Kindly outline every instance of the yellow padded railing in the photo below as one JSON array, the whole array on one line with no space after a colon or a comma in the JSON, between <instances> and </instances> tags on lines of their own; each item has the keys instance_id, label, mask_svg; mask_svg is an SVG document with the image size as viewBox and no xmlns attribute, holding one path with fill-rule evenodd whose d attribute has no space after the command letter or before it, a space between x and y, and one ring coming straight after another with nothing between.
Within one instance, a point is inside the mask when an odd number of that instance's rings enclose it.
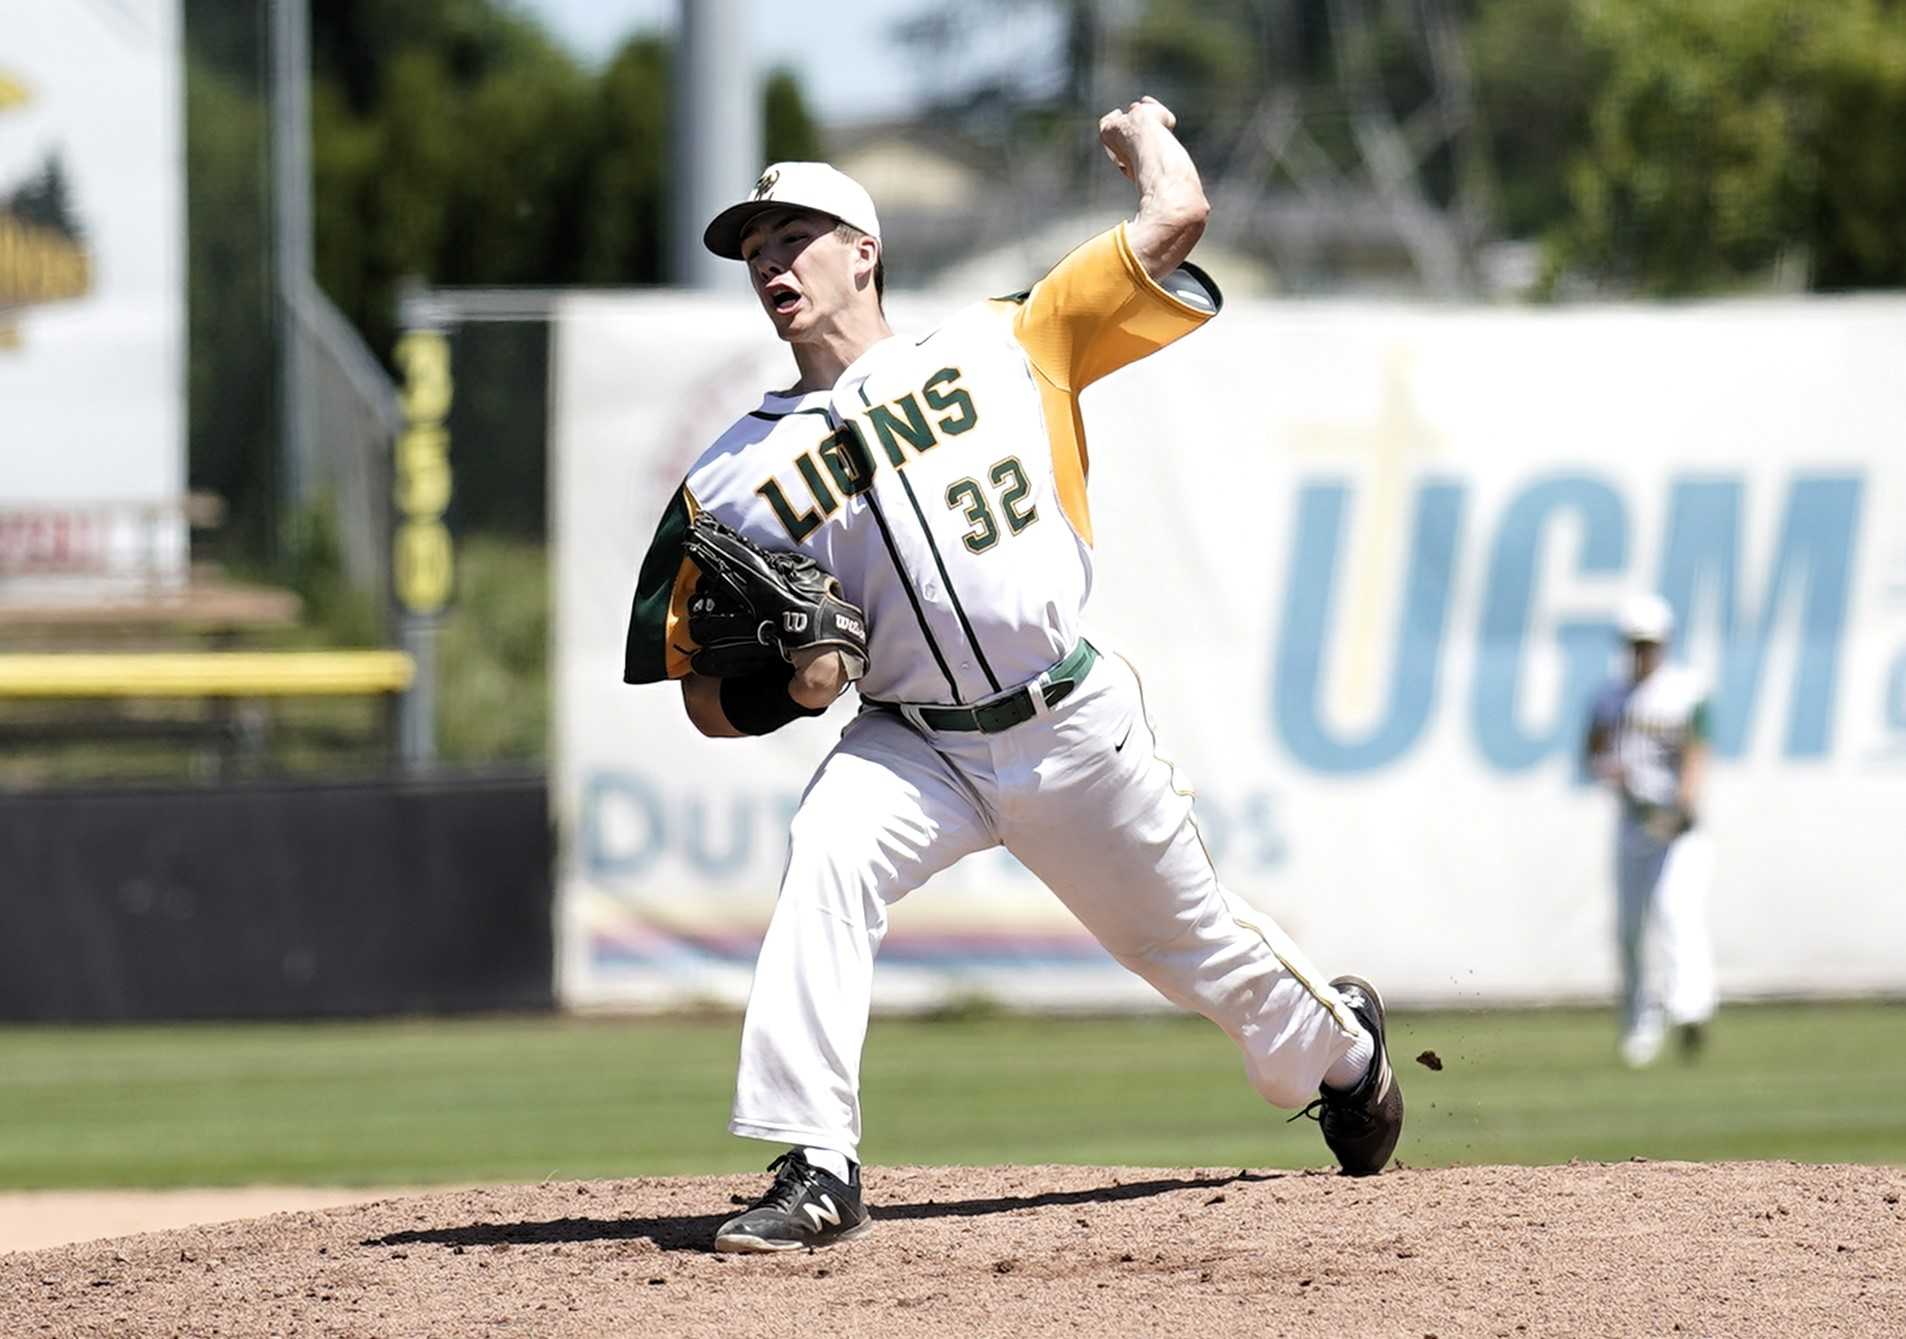
<instances>
[{"instance_id":1,"label":"yellow padded railing","mask_svg":"<svg viewBox=\"0 0 1906 1339\"><path fill-rule=\"evenodd\" d=\"M385 694L408 689L416 672L411 656L394 650L336 650L332 651L0 654L0 698L280 697Z\"/></svg>"}]
</instances>

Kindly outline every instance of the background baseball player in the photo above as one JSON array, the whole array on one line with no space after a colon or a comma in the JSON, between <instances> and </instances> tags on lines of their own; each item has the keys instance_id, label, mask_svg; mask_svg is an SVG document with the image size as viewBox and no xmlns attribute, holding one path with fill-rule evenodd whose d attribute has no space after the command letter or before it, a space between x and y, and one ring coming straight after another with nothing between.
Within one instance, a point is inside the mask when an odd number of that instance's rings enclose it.
<instances>
[{"instance_id":1,"label":"background baseball player","mask_svg":"<svg viewBox=\"0 0 1906 1339\"><path fill-rule=\"evenodd\" d=\"M1147 98L1102 118L1101 143L1140 192L1135 218L1082 244L1025 294L975 304L924 338L894 337L883 314L880 226L868 193L825 163L778 163L705 230L711 251L746 263L753 290L799 371L792 387L770 393L699 458L663 518L637 579L625 676L632 683L679 677L688 716L708 736L762 734L826 707L858 672L862 707L813 776L792 824L786 872L759 957L746 1016L731 1131L788 1145L767 1194L718 1230L718 1250L772 1250L831 1244L871 1226L860 1196L858 1076L876 956L893 902L966 855L1003 844L1053 891L1114 957L1176 1003L1205 1013L1238 1043L1250 1081L1274 1105L1309 1108L1346 1172L1379 1172L1399 1137L1404 1106L1383 1045L1384 1008L1374 989L1353 977L1327 983L1275 924L1221 886L1192 819L1190 796L1158 753L1135 669L1080 635L1094 543L1079 392L1096 380L1200 327L1220 307L1218 288L1186 260L1208 213L1198 176L1163 105ZM714 625L687 552L700 516L711 516L770 550L801 550L833 573L867 620L866 658L838 648L787 649L791 663L714 678L696 632Z\"/></svg>"},{"instance_id":2,"label":"background baseball player","mask_svg":"<svg viewBox=\"0 0 1906 1339\"><path fill-rule=\"evenodd\" d=\"M1620 1055L1629 1066L1644 1066L1657 1058L1669 1023L1677 1026L1685 1055L1692 1057L1703 1043L1705 1026L1717 1007L1713 956L1705 918L1713 865L1711 839L1698 820L1708 758L1709 706L1705 690L1692 669L1665 663L1673 628L1672 608L1657 595L1639 594L1626 601L1618 622L1629 653L1629 672L1608 685L1595 702L1586 744L1590 767L1619 797L1615 867L1617 899L1617 944L1622 993ZM1649 957L1659 958L1659 986L1652 979Z\"/></svg>"}]
</instances>

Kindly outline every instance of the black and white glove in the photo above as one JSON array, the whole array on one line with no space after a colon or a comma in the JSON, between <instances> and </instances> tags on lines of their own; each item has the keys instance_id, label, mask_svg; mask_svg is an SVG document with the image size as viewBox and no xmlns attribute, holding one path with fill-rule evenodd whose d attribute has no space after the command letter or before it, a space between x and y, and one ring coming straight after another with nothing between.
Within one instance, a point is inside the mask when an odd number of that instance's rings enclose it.
<instances>
[{"instance_id":1,"label":"black and white glove","mask_svg":"<svg viewBox=\"0 0 1906 1339\"><path fill-rule=\"evenodd\" d=\"M811 557L800 553L767 551L705 513L693 520L683 550L701 573L687 606L689 634L698 647L689 660L695 673L723 678L755 674L768 667L792 664L798 652L809 650L840 650L849 680L862 678L868 666L866 619L861 609L844 598L839 581Z\"/></svg>"}]
</instances>

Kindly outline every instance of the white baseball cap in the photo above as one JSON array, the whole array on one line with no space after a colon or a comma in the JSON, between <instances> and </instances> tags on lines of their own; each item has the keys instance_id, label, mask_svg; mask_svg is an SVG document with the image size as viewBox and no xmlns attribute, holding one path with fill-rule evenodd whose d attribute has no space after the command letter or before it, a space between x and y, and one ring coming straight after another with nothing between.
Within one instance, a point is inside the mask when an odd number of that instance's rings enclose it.
<instances>
[{"instance_id":1,"label":"white baseball cap","mask_svg":"<svg viewBox=\"0 0 1906 1339\"><path fill-rule=\"evenodd\" d=\"M1625 600L1618 614L1618 626L1623 636L1630 642L1666 644L1671 637L1674 627L1674 614L1668 602L1660 596L1652 593L1636 593Z\"/></svg>"},{"instance_id":2,"label":"white baseball cap","mask_svg":"<svg viewBox=\"0 0 1906 1339\"><path fill-rule=\"evenodd\" d=\"M755 217L774 208L798 208L816 211L848 224L878 240L880 236L878 219L871 196L858 182L827 163L791 161L772 164L762 172L748 198L721 211L707 226L703 238L705 246L718 257L741 260L740 242L745 229Z\"/></svg>"}]
</instances>

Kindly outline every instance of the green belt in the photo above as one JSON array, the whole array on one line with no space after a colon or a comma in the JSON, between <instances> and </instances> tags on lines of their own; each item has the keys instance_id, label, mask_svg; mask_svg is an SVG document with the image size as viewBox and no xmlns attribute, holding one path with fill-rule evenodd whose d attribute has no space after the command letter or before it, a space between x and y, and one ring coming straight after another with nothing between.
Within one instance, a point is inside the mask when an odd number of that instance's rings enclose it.
<instances>
[{"instance_id":1,"label":"green belt","mask_svg":"<svg viewBox=\"0 0 1906 1339\"><path fill-rule=\"evenodd\" d=\"M1042 690L1036 680L1009 693L977 706L965 707L919 706L902 709L891 704L875 703L901 712L933 731L976 731L986 734L998 733L1031 719L1040 712L1035 709L1033 692L1041 691L1047 708L1058 705L1083 682L1099 655L1095 647L1082 638L1071 652L1043 676L1045 682Z\"/></svg>"}]
</instances>

